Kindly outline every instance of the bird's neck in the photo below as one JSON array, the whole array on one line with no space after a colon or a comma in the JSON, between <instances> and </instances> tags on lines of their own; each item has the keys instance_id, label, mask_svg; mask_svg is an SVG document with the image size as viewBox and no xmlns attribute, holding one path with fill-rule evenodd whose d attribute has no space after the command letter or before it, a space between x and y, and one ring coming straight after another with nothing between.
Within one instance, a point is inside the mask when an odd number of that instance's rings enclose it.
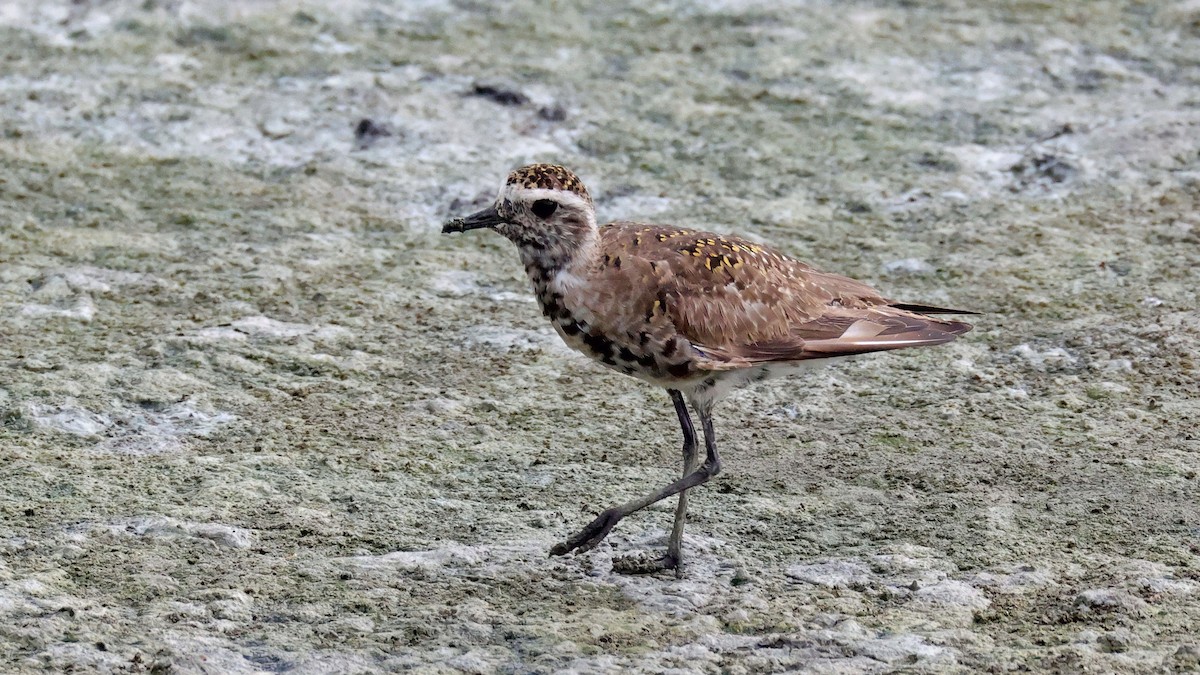
<instances>
[{"instance_id":1,"label":"bird's neck","mask_svg":"<svg viewBox=\"0 0 1200 675\"><path fill-rule=\"evenodd\" d=\"M595 224L589 222L571 231L541 242L529 242L519 243L518 247L524 266L536 290L540 291L560 276L579 277L586 276L587 271L599 256L599 236Z\"/></svg>"}]
</instances>

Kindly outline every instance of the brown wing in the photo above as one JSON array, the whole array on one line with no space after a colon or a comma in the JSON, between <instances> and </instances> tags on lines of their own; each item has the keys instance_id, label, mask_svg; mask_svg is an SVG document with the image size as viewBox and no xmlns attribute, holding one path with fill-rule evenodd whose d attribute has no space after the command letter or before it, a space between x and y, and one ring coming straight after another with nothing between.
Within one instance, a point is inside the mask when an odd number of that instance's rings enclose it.
<instances>
[{"instance_id":1,"label":"brown wing","mask_svg":"<svg viewBox=\"0 0 1200 675\"><path fill-rule=\"evenodd\" d=\"M615 294L624 294L628 311L645 311L645 319L663 318L656 324L656 338L669 338L668 331L686 338L709 362L711 369L738 368L765 361L792 361L944 343L971 329L966 323L933 319L897 306L865 284L849 278L825 272L744 239L682 229L674 229L618 222L601 229L602 243L608 253L599 274L605 276Z\"/></svg>"},{"instance_id":2,"label":"brown wing","mask_svg":"<svg viewBox=\"0 0 1200 675\"><path fill-rule=\"evenodd\" d=\"M756 363L778 361L794 361L834 357L912 347L929 346L945 343L970 330L971 326L963 322L939 320L912 314L886 306L876 308L842 311L821 316L808 322L794 326L786 337L748 344L714 348L698 346L703 353L731 363Z\"/></svg>"}]
</instances>

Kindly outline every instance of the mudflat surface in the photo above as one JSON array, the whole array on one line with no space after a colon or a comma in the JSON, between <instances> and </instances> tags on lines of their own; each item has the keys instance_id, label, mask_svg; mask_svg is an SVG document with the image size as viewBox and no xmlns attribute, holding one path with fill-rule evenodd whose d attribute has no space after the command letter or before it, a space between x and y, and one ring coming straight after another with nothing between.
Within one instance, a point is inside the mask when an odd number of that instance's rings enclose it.
<instances>
[{"instance_id":1,"label":"mudflat surface","mask_svg":"<svg viewBox=\"0 0 1200 675\"><path fill-rule=\"evenodd\" d=\"M0 3L0 664L2 672L300 673L753 672L1181 671L1200 666L1200 393L1197 386L1200 165L1200 6L1193 2L661 2L579 12L566 3L394 2L301 3L113 0L106 2ZM875 284L894 298L984 310L975 331L945 348L871 356L735 394L716 410L726 473L693 494L686 578L614 576L612 556L661 546L672 515L668 503L626 520L597 552L553 560L545 552L604 508L666 483L678 473L678 431L666 394L599 368L561 346L532 301L511 245L487 233L441 237L440 222L486 203L506 171L533 160L570 165L593 189L601 219L633 218L736 233Z\"/></svg>"}]
</instances>

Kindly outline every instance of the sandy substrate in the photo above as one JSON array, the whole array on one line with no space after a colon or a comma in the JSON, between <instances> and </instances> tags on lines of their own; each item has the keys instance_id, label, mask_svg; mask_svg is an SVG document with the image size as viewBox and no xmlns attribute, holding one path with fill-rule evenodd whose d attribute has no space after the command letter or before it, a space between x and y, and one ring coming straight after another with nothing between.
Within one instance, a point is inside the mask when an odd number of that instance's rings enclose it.
<instances>
[{"instance_id":1,"label":"sandy substrate","mask_svg":"<svg viewBox=\"0 0 1200 675\"><path fill-rule=\"evenodd\" d=\"M1200 315L1200 3L1186 2L653 2L579 13L568 3L361 0L336 5L205 0L0 3L0 672L361 673L415 669L443 673L648 672L1168 672L1200 667ZM693 495L686 578L613 575L612 556L661 546L672 514L668 503L629 519L593 554L549 560L545 552L604 508L666 483L678 473L678 430L666 394L595 366L559 343L533 303L511 245L485 233L443 238L439 222L486 203L505 171L534 160L573 166L595 193L601 219L636 218L736 233L877 285L895 298L980 309L976 331L944 348L867 357L736 394L716 411L727 472ZM377 131L354 138L364 117Z\"/></svg>"}]
</instances>

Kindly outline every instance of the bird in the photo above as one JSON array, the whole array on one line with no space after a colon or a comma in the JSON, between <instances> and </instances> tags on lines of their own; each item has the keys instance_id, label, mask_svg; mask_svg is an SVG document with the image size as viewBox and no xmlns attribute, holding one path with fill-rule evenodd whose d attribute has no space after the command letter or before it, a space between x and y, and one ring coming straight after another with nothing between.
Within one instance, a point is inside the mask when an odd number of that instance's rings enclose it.
<instances>
[{"instance_id":1,"label":"bird","mask_svg":"<svg viewBox=\"0 0 1200 675\"><path fill-rule=\"evenodd\" d=\"M585 527L550 550L551 556L593 550L622 519L656 502L678 494L673 526L662 556L630 556L614 560L615 572L646 573L670 570L683 577L683 535L689 491L721 473L722 466L713 427L713 405L735 389L833 359L871 352L945 344L972 329L970 324L938 316L976 312L892 301L861 281L824 271L745 238L684 228L625 221L597 224L594 199L576 174L561 165L540 163L521 167L509 173L492 204L475 213L445 222L443 234L489 228L515 244L543 314L568 346L617 371L667 390L683 433L683 477L651 493L604 510ZM699 419L704 441L703 461L689 406Z\"/></svg>"}]
</instances>

